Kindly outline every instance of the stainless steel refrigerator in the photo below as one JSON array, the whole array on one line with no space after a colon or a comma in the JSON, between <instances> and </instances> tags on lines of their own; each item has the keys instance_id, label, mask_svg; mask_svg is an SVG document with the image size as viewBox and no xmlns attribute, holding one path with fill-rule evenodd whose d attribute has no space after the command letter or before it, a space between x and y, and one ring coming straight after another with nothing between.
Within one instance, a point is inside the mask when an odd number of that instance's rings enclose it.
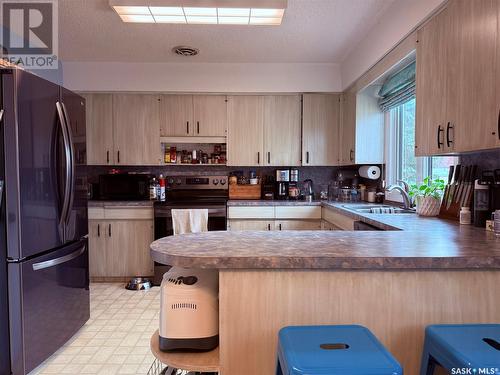
<instances>
[{"instance_id":1,"label":"stainless steel refrigerator","mask_svg":"<svg viewBox=\"0 0 500 375\"><path fill-rule=\"evenodd\" d=\"M0 237L0 374L26 374L45 360L73 336L89 318L89 297L87 199L85 130L85 100L77 94L32 74L15 69L0 69L1 86L0 127L0 182L1 190Z\"/></svg>"}]
</instances>

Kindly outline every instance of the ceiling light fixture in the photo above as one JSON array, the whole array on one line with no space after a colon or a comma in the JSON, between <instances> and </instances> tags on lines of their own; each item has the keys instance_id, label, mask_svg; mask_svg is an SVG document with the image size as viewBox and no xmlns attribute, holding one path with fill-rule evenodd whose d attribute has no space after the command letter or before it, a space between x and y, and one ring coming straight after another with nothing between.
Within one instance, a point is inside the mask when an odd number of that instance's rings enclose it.
<instances>
[{"instance_id":1,"label":"ceiling light fixture","mask_svg":"<svg viewBox=\"0 0 500 375\"><path fill-rule=\"evenodd\" d=\"M287 0L109 0L110 5L124 22L144 23L201 24L240 25L281 25L287 4Z\"/></svg>"}]
</instances>

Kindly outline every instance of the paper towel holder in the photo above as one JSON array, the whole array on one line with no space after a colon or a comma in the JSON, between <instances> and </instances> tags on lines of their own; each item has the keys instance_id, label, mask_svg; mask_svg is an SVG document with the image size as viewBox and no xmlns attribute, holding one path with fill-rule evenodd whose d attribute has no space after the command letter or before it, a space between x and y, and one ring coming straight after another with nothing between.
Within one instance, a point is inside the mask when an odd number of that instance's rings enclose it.
<instances>
[{"instance_id":1,"label":"paper towel holder","mask_svg":"<svg viewBox=\"0 0 500 375\"><path fill-rule=\"evenodd\" d=\"M359 169L359 176L365 178L375 180L379 179L381 176L381 172L380 167L371 165L372 166L369 165L365 166L361 166Z\"/></svg>"}]
</instances>

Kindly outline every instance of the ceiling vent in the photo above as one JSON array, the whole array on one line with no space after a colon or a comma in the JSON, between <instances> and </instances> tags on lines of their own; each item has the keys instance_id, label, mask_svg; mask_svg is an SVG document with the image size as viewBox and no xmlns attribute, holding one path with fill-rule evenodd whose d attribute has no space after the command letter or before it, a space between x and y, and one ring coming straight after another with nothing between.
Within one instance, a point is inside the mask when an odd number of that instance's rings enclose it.
<instances>
[{"instance_id":1,"label":"ceiling vent","mask_svg":"<svg viewBox=\"0 0 500 375\"><path fill-rule=\"evenodd\" d=\"M182 56L194 56L198 54L199 52L199 50L198 49L186 46L177 46L172 49L172 51L175 53Z\"/></svg>"}]
</instances>

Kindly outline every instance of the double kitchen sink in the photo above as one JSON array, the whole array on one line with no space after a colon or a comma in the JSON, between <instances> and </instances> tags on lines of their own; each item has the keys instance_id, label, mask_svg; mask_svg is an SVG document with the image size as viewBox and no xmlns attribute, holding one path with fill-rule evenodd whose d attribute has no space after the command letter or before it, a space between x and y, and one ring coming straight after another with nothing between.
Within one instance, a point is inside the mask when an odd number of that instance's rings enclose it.
<instances>
[{"instance_id":1,"label":"double kitchen sink","mask_svg":"<svg viewBox=\"0 0 500 375\"><path fill-rule=\"evenodd\" d=\"M344 205L343 207L348 210L353 211L358 213L369 214L411 214L415 213L415 210L402 208L388 205L376 205L354 206Z\"/></svg>"}]
</instances>

